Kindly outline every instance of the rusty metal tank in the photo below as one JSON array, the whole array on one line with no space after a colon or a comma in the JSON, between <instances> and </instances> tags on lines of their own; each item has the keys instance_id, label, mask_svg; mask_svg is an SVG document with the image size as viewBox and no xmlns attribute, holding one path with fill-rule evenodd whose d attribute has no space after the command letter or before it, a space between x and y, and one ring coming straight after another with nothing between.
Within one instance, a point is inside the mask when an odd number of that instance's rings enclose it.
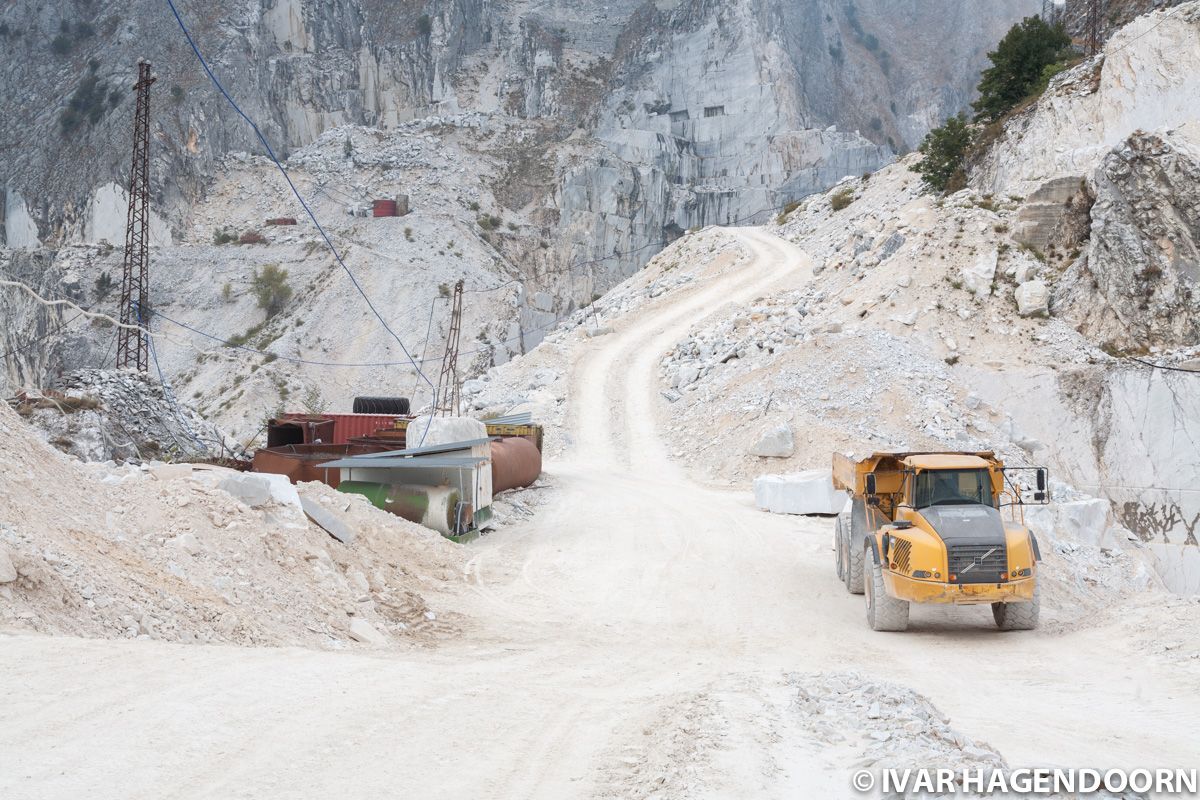
<instances>
[{"instance_id":1,"label":"rusty metal tank","mask_svg":"<svg viewBox=\"0 0 1200 800\"><path fill-rule=\"evenodd\" d=\"M542 459L540 451L532 442L523 437L505 437L491 442L492 493L528 486L537 480L542 470Z\"/></svg>"},{"instance_id":2,"label":"rusty metal tank","mask_svg":"<svg viewBox=\"0 0 1200 800\"><path fill-rule=\"evenodd\" d=\"M255 453L253 460L253 471L286 475L292 483L307 481L321 481L336 489L340 482L341 469L322 469L321 464L349 456L388 451L388 446L365 444L294 444L276 447L260 449Z\"/></svg>"}]
</instances>

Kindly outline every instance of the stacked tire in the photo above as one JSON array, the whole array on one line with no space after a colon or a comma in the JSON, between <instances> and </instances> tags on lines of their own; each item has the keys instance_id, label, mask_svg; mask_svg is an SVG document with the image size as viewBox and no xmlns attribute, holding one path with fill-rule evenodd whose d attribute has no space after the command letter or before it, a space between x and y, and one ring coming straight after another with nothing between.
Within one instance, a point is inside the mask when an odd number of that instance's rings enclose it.
<instances>
[{"instance_id":1,"label":"stacked tire","mask_svg":"<svg viewBox=\"0 0 1200 800\"><path fill-rule=\"evenodd\" d=\"M352 408L354 414L368 414L404 416L410 414L410 399L405 397L355 397Z\"/></svg>"}]
</instances>

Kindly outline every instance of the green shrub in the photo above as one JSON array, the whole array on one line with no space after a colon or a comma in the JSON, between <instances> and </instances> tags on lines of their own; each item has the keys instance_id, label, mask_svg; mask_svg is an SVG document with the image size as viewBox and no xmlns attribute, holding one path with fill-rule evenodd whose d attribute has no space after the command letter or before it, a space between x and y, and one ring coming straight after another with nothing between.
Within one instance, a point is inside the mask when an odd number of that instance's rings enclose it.
<instances>
[{"instance_id":1,"label":"green shrub","mask_svg":"<svg viewBox=\"0 0 1200 800\"><path fill-rule=\"evenodd\" d=\"M103 117L106 110L107 87L94 72L89 72L75 89L60 117L60 126L64 134L69 134L85 122L92 126Z\"/></svg>"},{"instance_id":2,"label":"green shrub","mask_svg":"<svg viewBox=\"0 0 1200 800\"><path fill-rule=\"evenodd\" d=\"M847 187L837 191L831 198L830 203L833 211L840 211L851 205L855 198L853 189Z\"/></svg>"},{"instance_id":3,"label":"green shrub","mask_svg":"<svg viewBox=\"0 0 1200 800\"><path fill-rule=\"evenodd\" d=\"M109 272L103 270L98 277L95 283L95 292L97 299L101 300L107 297L113 289L114 282Z\"/></svg>"},{"instance_id":4,"label":"green shrub","mask_svg":"<svg viewBox=\"0 0 1200 800\"><path fill-rule=\"evenodd\" d=\"M261 271L255 270L252 282L252 287L257 299L258 307L265 310L268 320L278 314L292 297L293 291L288 282L288 272L275 264L267 264Z\"/></svg>"},{"instance_id":5,"label":"green shrub","mask_svg":"<svg viewBox=\"0 0 1200 800\"><path fill-rule=\"evenodd\" d=\"M777 224L782 225L786 221L787 217L800 208L801 208L802 204L798 199L785 204L776 220Z\"/></svg>"},{"instance_id":6,"label":"green shrub","mask_svg":"<svg viewBox=\"0 0 1200 800\"><path fill-rule=\"evenodd\" d=\"M964 169L966 154L972 142L972 133L963 114L947 120L943 126L933 129L925 138L919 148L924 157L909 169L920 174L925 188L930 191L945 192L966 183Z\"/></svg>"},{"instance_id":7,"label":"green shrub","mask_svg":"<svg viewBox=\"0 0 1200 800\"><path fill-rule=\"evenodd\" d=\"M237 241L238 237L236 234L223 229L215 229L214 231L213 244L218 246Z\"/></svg>"}]
</instances>

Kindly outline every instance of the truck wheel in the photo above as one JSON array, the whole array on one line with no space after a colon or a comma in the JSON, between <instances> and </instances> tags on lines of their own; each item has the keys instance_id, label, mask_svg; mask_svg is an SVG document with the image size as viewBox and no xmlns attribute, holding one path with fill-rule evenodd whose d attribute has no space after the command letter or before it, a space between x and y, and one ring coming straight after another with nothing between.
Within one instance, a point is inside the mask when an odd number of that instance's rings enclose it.
<instances>
[{"instance_id":1,"label":"truck wheel","mask_svg":"<svg viewBox=\"0 0 1200 800\"><path fill-rule=\"evenodd\" d=\"M909 603L889 596L884 585L881 565L872 558L870 562L871 568L869 579L866 583L867 620L873 631L905 631L908 625L909 613Z\"/></svg>"},{"instance_id":2,"label":"truck wheel","mask_svg":"<svg viewBox=\"0 0 1200 800\"><path fill-rule=\"evenodd\" d=\"M846 582L844 563L845 562L842 519L840 515L836 518L834 534L833 547L835 554L835 561L838 580Z\"/></svg>"},{"instance_id":3,"label":"truck wheel","mask_svg":"<svg viewBox=\"0 0 1200 800\"><path fill-rule=\"evenodd\" d=\"M851 594L860 595L864 593L864 561L865 549L855 546L852 535L843 530L843 540L842 549L845 556L845 562L843 566L843 579L848 590Z\"/></svg>"},{"instance_id":4,"label":"truck wheel","mask_svg":"<svg viewBox=\"0 0 1200 800\"><path fill-rule=\"evenodd\" d=\"M1037 628L1040 614L1040 597L1039 588L1036 583L1033 600L1029 602L1007 603L992 603L992 609L995 622L999 630L1031 630Z\"/></svg>"}]
</instances>

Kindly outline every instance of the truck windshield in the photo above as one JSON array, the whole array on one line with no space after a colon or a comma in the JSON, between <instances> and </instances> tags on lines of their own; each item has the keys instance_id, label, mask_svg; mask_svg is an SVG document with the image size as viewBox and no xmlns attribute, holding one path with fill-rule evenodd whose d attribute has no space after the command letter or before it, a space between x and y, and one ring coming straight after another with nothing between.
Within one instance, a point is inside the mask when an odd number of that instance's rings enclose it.
<instances>
[{"instance_id":1,"label":"truck windshield","mask_svg":"<svg viewBox=\"0 0 1200 800\"><path fill-rule=\"evenodd\" d=\"M975 504L992 505L992 487L988 471L983 469L974 470L927 470L916 475L914 506L919 509L931 506L954 504Z\"/></svg>"}]
</instances>

